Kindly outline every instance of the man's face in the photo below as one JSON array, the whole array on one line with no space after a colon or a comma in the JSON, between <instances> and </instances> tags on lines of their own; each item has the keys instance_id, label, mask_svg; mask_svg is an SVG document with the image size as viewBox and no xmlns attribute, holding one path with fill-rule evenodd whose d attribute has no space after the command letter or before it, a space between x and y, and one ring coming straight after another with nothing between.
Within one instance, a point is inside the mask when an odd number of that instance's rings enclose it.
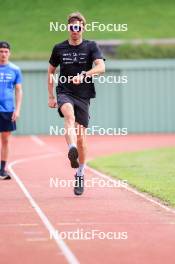
<instances>
[{"instance_id":1,"label":"man's face","mask_svg":"<svg viewBox=\"0 0 175 264\"><path fill-rule=\"evenodd\" d=\"M7 63L10 56L10 50L7 48L0 48L0 63Z\"/></svg>"},{"instance_id":2,"label":"man's face","mask_svg":"<svg viewBox=\"0 0 175 264\"><path fill-rule=\"evenodd\" d=\"M68 28L70 39L73 39L71 40L76 41L82 38L82 34L84 30L83 24L79 21L78 20L74 20L74 21L69 24L68 23Z\"/></svg>"}]
</instances>

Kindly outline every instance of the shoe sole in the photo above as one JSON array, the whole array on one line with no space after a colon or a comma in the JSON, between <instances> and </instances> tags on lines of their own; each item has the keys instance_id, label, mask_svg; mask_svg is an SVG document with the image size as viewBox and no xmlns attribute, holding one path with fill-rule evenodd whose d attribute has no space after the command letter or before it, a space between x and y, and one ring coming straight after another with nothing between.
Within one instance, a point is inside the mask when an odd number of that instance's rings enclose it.
<instances>
[{"instance_id":1,"label":"shoe sole","mask_svg":"<svg viewBox=\"0 0 175 264\"><path fill-rule=\"evenodd\" d=\"M73 147L69 150L68 157L70 161L72 169L73 168L78 168L79 166L79 162L77 161L78 157L78 153L77 148Z\"/></svg>"},{"instance_id":2,"label":"shoe sole","mask_svg":"<svg viewBox=\"0 0 175 264\"><path fill-rule=\"evenodd\" d=\"M74 190L74 194L78 196L82 195L84 191L78 193L78 192Z\"/></svg>"},{"instance_id":3,"label":"shoe sole","mask_svg":"<svg viewBox=\"0 0 175 264\"><path fill-rule=\"evenodd\" d=\"M0 180L10 180L12 178L8 175L6 176L0 176Z\"/></svg>"},{"instance_id":4,"label":"shoe sole","mask_svg":"<svg viewBox=\"0 0 175 264\"><path fill-rule=\"evenodd\" d=\"M74 189L74 194L78 196L82 195L84 191L84 179L83 182L83 187L80 188L80 187L75 186ZM77 180L76 176L75 179L76 180ZM82 180L81 181L82 183Z\"/></svg>"}]
</instances>

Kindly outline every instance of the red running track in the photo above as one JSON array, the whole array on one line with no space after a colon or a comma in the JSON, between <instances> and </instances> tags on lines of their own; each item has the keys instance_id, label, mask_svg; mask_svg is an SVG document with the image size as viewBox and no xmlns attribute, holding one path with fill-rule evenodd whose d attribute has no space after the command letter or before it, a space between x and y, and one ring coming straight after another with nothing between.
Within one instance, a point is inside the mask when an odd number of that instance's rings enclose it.
<instances>
[{"instance_id":1,"label":"red running track","mask_svg":"<svg viewBox=\"0 0 175 264\"><path fill-rule=\"evenodd\" d=\"M87 188L83 196L79 197L74 196L72 188L62 188L50 187L50 178L65 179L72 179L74 172L70 167L67 158L67 148L63 137L32 137L13 137L10 164L16 178L11 181L1 181L0 202L0 264L18 264L22 263L29 264L47 263L97 264L102 263L137 264L154 264L175 263L174 247L175 243L175 214L123 188ZM89 158L116 152L134 151L144 149L171 146L175 146L175 135L135 135L124 137L88 137L89 153ZM108 239L74 240L67 239L56 241L50 238L49 228L53 227L61 232L83 230L83 232L95 230L103 232L127 232L127 239ZM98 176L87 170L86 179L91 179ZM23 194L27 188L27 195ZM15 160L17 164L12 164ZM18 184L15 179L19 179ZM19 186L21 182L23 187Z\"/></svg>"}]
</instances>

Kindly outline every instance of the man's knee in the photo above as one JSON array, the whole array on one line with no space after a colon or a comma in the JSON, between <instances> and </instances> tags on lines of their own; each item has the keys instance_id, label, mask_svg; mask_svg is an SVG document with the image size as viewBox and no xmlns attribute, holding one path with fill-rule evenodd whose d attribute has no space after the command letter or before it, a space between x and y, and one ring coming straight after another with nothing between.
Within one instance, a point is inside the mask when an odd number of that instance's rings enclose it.
<instances>
[{"instance_id":1,"label":"man's knee","mask_svg":"<svg viewBox=\"0 0 175 264\"><path fill-rule=\"evenodd\" d=\"M64 104L61 108L61 110L64 116L65 121L70 124L74 124L75 122L75 118L73 106L69 103Z\"/></svg>"},{"instance_id":2,"label":"man's knee","mask_svg":"<svg viewBox=\"0 0 175 264\"><path fill-rule=\"evenodd\" d=\"M8 133L4 132L6 133L2 133L1 135L1 139L2 145L8 145L9 141L10 133L6 132Z\"/></svg>"},{"instance_id":3,"label":"man's knee","mask_svg":"<svg viewBox=\"0 0 175 264\"><path fill-rule=\"evenodd\" d=\"M71 113L69 114L64 117L66 122L70 124L74 124L75 122L75 117L73 113Z\"/></svg>"}]
</instances>

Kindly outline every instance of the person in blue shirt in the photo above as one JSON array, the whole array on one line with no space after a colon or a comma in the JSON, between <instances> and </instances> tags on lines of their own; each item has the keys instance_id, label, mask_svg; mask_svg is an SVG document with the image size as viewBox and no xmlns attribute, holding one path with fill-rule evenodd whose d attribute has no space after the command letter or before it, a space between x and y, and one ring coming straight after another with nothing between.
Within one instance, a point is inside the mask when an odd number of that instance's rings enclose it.
<instances>
[{"instance_id":1,"label":"person in blue shirt","mask_svg":"<svg viewBox=\"0 0 175 264\"><path fill-rule=\"evenodd\" d=\"M16 130L16 121L19 117L20 113L22 98L22 77L21 70L15 65L9 61L10 53L10 44L5 41L0 41L0 123L1 145L1 162L0 175L0 179L11 179L10 175L6 170L6 166L8 158L9 150L9 139L12 131Z\"/></svg>"}]
</instances>

